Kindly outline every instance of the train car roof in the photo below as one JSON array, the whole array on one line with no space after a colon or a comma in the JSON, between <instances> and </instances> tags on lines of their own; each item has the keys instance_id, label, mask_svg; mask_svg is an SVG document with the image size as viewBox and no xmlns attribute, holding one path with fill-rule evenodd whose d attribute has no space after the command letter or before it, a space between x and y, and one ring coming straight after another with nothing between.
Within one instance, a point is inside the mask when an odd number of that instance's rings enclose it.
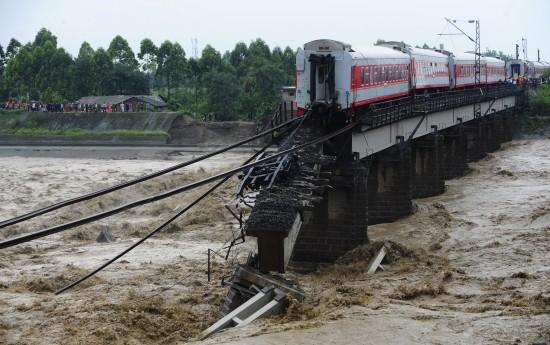
<instances>
[{"instance_id":1,"label":"train car roof","mask_svg":"<svg viewBox=\"0 0 550 345\"><path fill-rule=\"evenodd\" d=\"M464 53L458 52L460 53L453 53L453 58L456 60L470 60L475 61L475 55L471 53Z\"/></svg>"},{"instance_id":2,"label":"train car roof","mask_svg":"<svg viewBox=\"0 0 550 345\"><path fill-rule=\"evenodd\" d=\"M485 56L481 56L488 62L500 63L504 64L505 62L506 61L493 57Z\"/></svg>"},{"instance_id":3,"label":"train car roof","mask_svg":"<svg viewBox=\"0 0 550 345\"><path fill-rule=\"evenodd\" d=\"M349 44L343 42L330 39L319 39L308 42L304 44L304 50L310 50L326 52L333 51L346 51L351 49Z\"/></svg>"},{"instance_id":4,"label":"train car roof","mask_svg":"<svg viewBox=\"0 0 550 345\"><path fill-rule=\"evenodd\" d=\"M546 67L544 63L538 61L534 61L532 62L534 66L545 67Z\"/></svg>"},{"instance_id":5,"label":"train car roof","mask_svg":"<svg viewBox=\"0 0 550 345\"><path fill-rule=\"evenodd\" d=\"M427 49L411 47L407 49L409 49L412 54L426 56L442 58L446 59L447 55L441 53L433 50L431 49Z\"/></svg>"},{"instance_id":6,"label":"train car roof","mask_svg":"<svg viewBox=\"0 0 550 345\"><path fill-rule=\"evenodd\" d=\"M350 52L353 59L361 59L384 58L398 58L409 59L409 55L397 50L388 47L380 46L367 46L363 47L352 48Z\"/></svg>"}]
</instances>

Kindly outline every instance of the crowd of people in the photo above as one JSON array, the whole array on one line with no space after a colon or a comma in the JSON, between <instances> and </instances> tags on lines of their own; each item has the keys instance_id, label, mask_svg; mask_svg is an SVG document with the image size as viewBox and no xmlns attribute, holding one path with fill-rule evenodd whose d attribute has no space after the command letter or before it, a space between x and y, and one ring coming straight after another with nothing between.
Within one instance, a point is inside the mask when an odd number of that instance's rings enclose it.
<instances>
[{"instance_id":1,"label":"crowd of people","mask_svg":"<svg viewBox=\"0 0 550 345\"><path fill-rule=\"evenodd\" d=\"M31 112L84 112L88 113L107 112L125 112L146 111L148 110L145 103L141 102L137 103L101 104L91 104L69 103L45 103L34 101L27 102L25 101L9 101L0 103L0 109L9 110L23 110Z\"/></svg>"}]
</instances>

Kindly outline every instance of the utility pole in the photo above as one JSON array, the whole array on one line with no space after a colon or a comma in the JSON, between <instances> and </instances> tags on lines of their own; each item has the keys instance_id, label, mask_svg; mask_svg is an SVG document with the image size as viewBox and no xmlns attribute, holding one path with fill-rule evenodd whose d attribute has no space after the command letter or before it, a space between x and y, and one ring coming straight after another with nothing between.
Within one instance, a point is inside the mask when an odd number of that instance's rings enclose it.
<instances>
[{"instance_id":1,"label":"utility pole","mask_svg":"<svg viewBox=\"0 0 550 345\"><path fill-rule=\"evenodd\" d=\"M470 20L469 23L471 23L475 22L476 28L475 49L475 82L476 86L482 85L481 84L481 55L480 34L480 25L479 20Z\"/></svg>"},{"instance_id":2,"label":"utility pole","mask_svg":"<svg viewBox=\"0 0 550 345\"><path fill-rule=\"evenodd\" d=\"M519 44L515 44L516 48L516 58L514 59L518 60L519 58Z\"/></svg>"},{"instance_id":3,"label":"utility pole","mask_svg":"<svg viewBox=\"0 0 550 345\"><path fill-rule=\"evenodd\" d=\"M540 49L537 49L537 61L540 62Z\"/></svg>"},{"instance_id":4,"label":"utility pole","mask_svg":"<svg viewBox=\"0 0 550 345\"><path fill-rule=\"evenodd\" d=\"M527 44L527 40L526 38L522 38L522 46L524 58L525 61L529 60L528 59Z\"/></svg>"},{"instance_id":5,"label":"utility pole","mask_svg":"<svg viewBox=\"0 0 550 345\"><path fill-rule=\"evenodd\" d=\"M475 56L474 75L475 85L480 88L480 92L484 93L481 89L481 55L480 32L480 22L478 19L472 20L468 20L468 23L472 24L475 23L476 28L475 39L473 38L460 28L456 24L456 20L450 19L445 17L445 20L459 31L471 41L473 42L475 47L474 52ZM481 116L481 103L474 103L474 117L477 118Z\"/></svg>"}]
</instances>

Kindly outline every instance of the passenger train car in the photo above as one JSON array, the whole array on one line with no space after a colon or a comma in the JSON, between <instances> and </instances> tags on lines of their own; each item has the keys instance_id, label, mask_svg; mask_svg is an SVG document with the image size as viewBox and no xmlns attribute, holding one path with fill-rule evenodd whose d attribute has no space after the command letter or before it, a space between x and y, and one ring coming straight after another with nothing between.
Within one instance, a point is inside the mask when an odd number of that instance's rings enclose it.
<instances>
[{"instance_id":1,"label":"passenger train car","mask_svg":"<svg viewBox=\"0 0 550 345\"><path fill-rule=\"evenodd\" d=\"M520 76L528 79L535 82L539 82L543 80L545 75L546 71L550 70L550 64L543 62L536 62L518 59L510 60L506 63L506 79L517 80Z\"/></svg>"},{"instance_id":2,"label":"passenger train car","mask_svg":"<svg viewBox=\"0 0 550 345\"><path fill-rule=\"evenodd\" d=\"M353 109L377 102L398 98L413 94L468 87L475 85L475 54L459 54L411 47L399 42L389 42L356 51L349 45L338 41L322 39L306 43L303 50L298 51L296 61L296 100L299 110L303 113L307 109L315 106L322 107L331 106L339 110ZM495 58L482 57L481 66L481 84L499 83L505 80L505 65L503 61Z\"/></svg>"}]
</instances>

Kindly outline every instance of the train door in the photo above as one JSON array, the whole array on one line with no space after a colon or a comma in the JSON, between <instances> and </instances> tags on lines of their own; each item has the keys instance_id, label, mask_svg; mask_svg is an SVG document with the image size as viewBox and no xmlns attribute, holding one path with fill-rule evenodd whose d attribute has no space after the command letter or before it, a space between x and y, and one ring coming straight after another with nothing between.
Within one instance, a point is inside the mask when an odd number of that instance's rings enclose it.
<instances>
[{"instance_id":1,"label":"train door","mask_svg":"<svg viewBox=\"0 0 550 345\"><path fill-rule=\"evenodd\" d=\"M321 55L313 54L309 56L310 68L310 101L313 103L317 102L328 103L334 100L335 96L335 75L334 71L335 67L335 60L333 56L329 55Z\"/></svg>"},{"instance_id":2,"label":"train door","mask_svg":"<svg viewBox=\"0 0 550 345\"><path fill-rule=\"evenodd\" d=\"M519 64L511 64L510 68L511 72L511 76L513 79L517 79L521 74L521 65Z\"/></svg>"}]
</instances>

